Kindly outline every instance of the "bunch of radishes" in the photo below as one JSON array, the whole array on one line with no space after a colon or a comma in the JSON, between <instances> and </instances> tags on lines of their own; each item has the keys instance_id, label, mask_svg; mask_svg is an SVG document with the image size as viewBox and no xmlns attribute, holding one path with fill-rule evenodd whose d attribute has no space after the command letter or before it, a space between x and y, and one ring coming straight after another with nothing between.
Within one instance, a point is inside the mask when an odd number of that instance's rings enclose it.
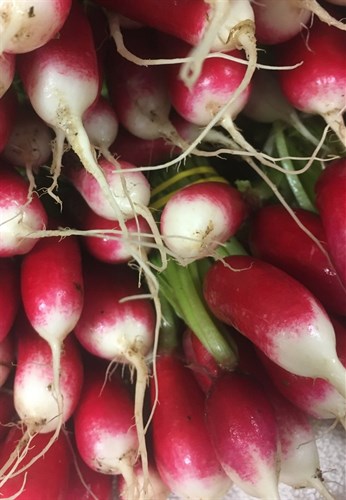
<instances>
[{"instance_id":1,"label":"bunch of radishes","mask_svg":"<svg viewBox=\"0 0 346 500\"><path fill-rule=\"evenodd\" d=\"M345 2L304 0L165 0L94 0L2 0L0 12L0 499L125 499L160 500L172 494L188 499L223 499L233 484L252 497L278 499L280 482L296 488L315 488L325 499L333 498L323 481L312 423L321 418L346 428L346 129Z\"/></svg>"}]
</instances>

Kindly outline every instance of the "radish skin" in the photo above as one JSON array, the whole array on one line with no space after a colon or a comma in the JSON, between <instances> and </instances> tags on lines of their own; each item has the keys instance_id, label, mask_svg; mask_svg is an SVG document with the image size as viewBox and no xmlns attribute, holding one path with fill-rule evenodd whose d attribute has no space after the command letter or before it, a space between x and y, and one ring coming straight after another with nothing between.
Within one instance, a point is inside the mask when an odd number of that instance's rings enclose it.
<instances>
[{"instance_id":1,"label":"radish skin","mask_svg":"<svg viewBox=\"0 0 346 500\"><path fill-rule=\"evenodd\" d=\"M6 145L6 144L14 126L17 108L18 105L16 93L11 86L6 92L0 99L0 152L2 152Z\"/></svg>"},{"instance_id":2,"label":"radish skin","mask_svg":"<svg viewBox=\"0 0 346 500\"><path fill-rule=\"evenodd\" d=\"M317 300L304 286L284 272L272 265L250 256L233 256L224 258L224 262L216 262L207 273L204 285L204 295L208 305L217 318L233 327L246 336L274 362L294 374L317 378L322 378L330 382L342 396L346 398L346 370L337 355L335 347L335 334L332 324L325 311Z\"/></svg>"},{"instance_id":3,"label":"radish skin","mask_svg":"<svg viewBox=\"0 0 346 500\"><path fill-rule=\"evenodd\" d=\"M0 388L4 385L10 374L15 363L15 348L14 343L13 336L9 334L4 338L0 342Z\"/></svg>"},{"instance_id":4,"label":"radish skin","mask_svg":"<svg viewBox=\"0 0 346 500\"><path fill-rule=\"evenodd\" d=\"M4 340L9 333L14 321L19 307L20 299L19 274L19 267L17 261L7 258L2 258L0 261L0 342Z\"/></svg>"},{"instance_id":5,"label":"radish skin","mask_svg":"<svg viewBox=\"0 0 346 500\"><path fill-rule=\"evenodd\" d=\"M3 53L0 57L0 100L11 85L13 81L15 72L15 55L8 53Z\"/></svg>"}]
</instances>

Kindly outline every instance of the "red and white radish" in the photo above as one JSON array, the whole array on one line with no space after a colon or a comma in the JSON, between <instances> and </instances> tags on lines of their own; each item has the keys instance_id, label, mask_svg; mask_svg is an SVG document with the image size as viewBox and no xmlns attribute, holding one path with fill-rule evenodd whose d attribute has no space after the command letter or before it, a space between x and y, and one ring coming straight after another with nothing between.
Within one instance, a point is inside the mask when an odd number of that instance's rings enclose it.
<instances>
[{"instance_id":1,"label":"red and white radish","mask_svg":"<svg viewBox=\"0 0 346 500\"><path fill-rule=\"evenodd\" d=\"M138 495L138 500L167 500L170 493L169 488L165 485L160 476L155 465L151 462L148 469L149 473L149 482L147 494L144 494L143 485L143 472L140 464L136 464L135 468L135 472L138 483L139 494ZM117 489L120 500L127 500L128 496L128 489L125 480L123 476L119 476L117 483Z\"/></svg>"},{"instance_id":2,"label":"red and white radish","mask_svg":"<svg viewBox=\"0 0 346 500\"><path fill-rule=\"evenodd\" d=\"M330 164L321 174L315 187L316 195L316 203L319 210L323 226L326 236L327 245L334 264L342 282L346 288L346 222L345 218L346 202L346 158L342 158ZM346 309L343 313L346 314Z\"/></svg>"},{"instance_id":3,"label":"red and white radish","mask_svg":"<svg viewBox=\"0 0 346 500\"><path fill-rule=\"evenodd\" d=\"M31 51L45 44L56 36L68 17L71 6L71 0L51 0L49 3L38 0L5 0L1 3L0 10L0 26L1 30L0 51L1 56L3 52L16 53L23 53Z\"/></svg>"},{"instance_id":4,"label":"red and white radish","mask_svg":"<svg viewBox=\"0 0 346 500\"><path fill-rule=\"evenodd\" d=\"M285 208L280 205L267 205L256 212L250 224L249 243L253 255L281 268L305 285L324 305L328 311L335 314L346 315L346 289L342 284L336 271L329 258L307 234L299 227ZM316 214L302 209L295 209L294 213L302 224L306 228L325 246L326 239L320 217ZM333 210L333 221L335 212Z\"/></svg>"},{"instance_id":5,"label":"red and white radish","mask_svg":"<svg viewBox=\"0 0 346 500\"><path fill-rule=\"evenodd\" d=\"M174 353L161 353L157 360L158 403L153 414L152 427L153 452L158 471L164 482L173 493L187 499L202 498L212 500L223 497L231 485L231 481L223 471L217 459L208 434L204 418L204 394L198 386L192 373ZM151 383L151 399L153 404L156 398L155 383Z\"/></svg>"},{"instance_id":6,"label":"red and white radish","mask_svg":"<svg viewBox=\"0 0 346 500\"><path fill-rule=\"evenodd\" d=\"M335 346L335 334L332 323L321 305L308 289L282 270L257 258L248 256L232 256L225 258L223 262L215 262L206 275L204 285L204 295L208 305L217 318L234 327L241 333L247 337L275 363L297 375L324 379L330 382L342 396L346 398L346 370L338 357Z\"/></svg>"},{"instance_id":7,"label":"red and white radish","mask_svg":"<svg viewBox=\"0 0 346 500\"><path fill-rule=\"evenodd\" d=\"M207 428L220 463L232 481L246 493L255 497L277 499L279 498L278 487L279 465L278 444L278 436L274 411L269 400L261 386L251 377L235 373L225 373L216 379L206 399L206 410Z\"/></svg>"},{"instance_id":8,"label":"red and white radish","mask_svg":"<svg viewBox=\"0 0 346 500\"><path fill-rule=\"evenodd\" d=\"M279 71L279 80L285 96L294 107L306 113L321 115L339 138L342 144L345 145L346 129L343 119L346 103L345 97L346 77L346 67L344 63L344 52L342 48L346 42L346 33L337 28L315 19L307 34L306 39L299 35L277 47L276 52L276 59L283 65L291 65L302 62L302 64L288 71Z\"/></svg>"},{"instance_id":9,"label":"red and white radish","mask_svg":"<svg viewBox=\"0 0 346 500\"><path fill-rule=\"evenodd\" d=\"M137 458L138 448L138 441L136 429L133 423L133 402L127 387L118 375L114 373L110 380L105 378L106 369L90 366L86 374L86 378L82 394L76 411L74 415L74 428L77 448L81 457L89 467L98 472L115 475L123 474L129 491L128 499L134 499L136 490L136 480L133 468Z\"/></svg>"},{"instance_id":10,"label":"red and white radish","mask_svg":"<svg viewBox=\"0 0 346 500\"><path fill-rule=\"evenodd\" d=\"M4 385L9 376L9 375L14 367L15 363L15 349L13 336L9 334L4 338L0 342L0 389Z\"/></svg>"},{"instance_id":11,"label":"red and white radish","mask_svg":"<svg viewBox=\"0 0 346 500\"><path fill-rule=\"evenodd\" d=\"M35 237L31 234L44 229L47 223L47 214L43 205L37 195L33 192L31 200L28 200L29 186L29 182L14 170L2 165L0 168L0 257L8 257L25 254L31 250L38 241L38 237Z\"/></svg>"}]
</instances>

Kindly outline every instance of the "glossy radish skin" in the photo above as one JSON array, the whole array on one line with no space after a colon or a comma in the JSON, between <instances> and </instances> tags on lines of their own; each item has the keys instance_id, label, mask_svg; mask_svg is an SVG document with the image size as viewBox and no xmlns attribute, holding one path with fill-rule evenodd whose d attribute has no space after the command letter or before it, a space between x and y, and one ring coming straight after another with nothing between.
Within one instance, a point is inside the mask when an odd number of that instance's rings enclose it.
<instances>
[{"instance_id":1,"label":"glossy radish skin","mask_svg":"<svg viewBox=\"0 0 346 500\"><path fill-rule=\"evenodd\" d=\"M30 202L28 202L29 183L20 175L11 169L0 168L0 257L8 257L25 254L31 250L37 242L39 238L28 237L30 233L44 229L47 223L48 218L45 209L35 192Z\"/></svg>"},{"instance_id":2,"label":"glossy radish skin","mask_svg":"<svg viewBox=\"0 0 346 500\"><path fill-rule=\"evenodd\" d=\"M187 259L191 258L195 259L211 253L218 245L223 243L236 233L243 222L247 213L247 208L238 191L233 187L227 184L209 181L209 182L198 183L187 186L174 193L165 205L160 218L160 230L167 246L174 254Z\"/></svg>"},{"instance_id":3,"label":"glossy radish skin","mask_svg":"<svg viewBox=\"0 0 346 500\"><path fill-rule=\"evenodd\" d=\"M0 99L0 152L2 152L6 145L6 144L14 126L15 122L17 107L18 106L16 93L11 86Z\"/></svg>"},{"instance_id":4,"label":"glossy radish skin","mask_svg":"<svg viewBox=\"0 0 346 500\"><path fill-rule=\"evenodd\" d=\"M11 85L14 77L15 69L15 54L3 53L0 58L0 100Z\"/></svg>"},{"instance_id":5,"label":"glossy radish skin","mask_svg":"<svg viewBox=\"0 0 346 500\"><path fill-rule=\"evenodd\" d=\"M74 423L76 443L79 454L86 464L94 470L106 474L123 474L128 485L133 485L133 466L136 460L138 445L137 434L133 422L133 401L123 381L116 375L105 382L105 370L99 369L91 369L86 375L86 379L80 401L74 416Z\"/></svg>"},{"instance_id":6,"label":"glossy radish skin","mask_svg":"<svg viewBox=\"0 0 346 500\"><path fill-rule=\"evenodd\" d=\"M65 434L61 433L47 452L34 463L30 467L27 471L25 486L19 497L22 500L47 500L47 491L51 499L63 500L67 492L69 472L71 467L71 456L69 446ZM14 427L10 431L6 439L2 444L0 451L0 467L4 464L10 455L15 449L18 441L23 437L23 432L21 428ZM25 466L46 446L50 438L50 434L35 434L32 439L26 455L20 465ZM8 480L1 488L1 492L6 499L18 493L23 485L25 477L25 472L24 472Z\"/></svg>"},{"instance_id":7,"label":"glossy radish skin","mask_svg":"<svg viewBox=\"0 0 346 500\"><path fill-rule=\"evenodd\" d=\"M346 202L346 158L341 158L328 166L322 173L315 187L316 193L316 203L319 210L326 237L328 248L334 264L345 287L346 287L346 222L345 218ZM343 313L346 314L346 309Z\"/></svg>"},{"instance_id":8,"label":"glossy radish skin","mask_svg":"<svg viewBox=\"0 0 346 500\"><path fill-rule=\"evenodd\" d=\"M14 402L17 413L23 423L41 433L48 433L54 431L59 423L57 401L53 393L53 371L51 350L47 342L40 337L31 327L25 318L21 318L15 328L17 343L17 365L14 380ZM71 336L66 339L61 357L61 368L60 387L63 399L62 422L66 422L72 415L78 403L83 383L83 367L79 347L75 339Z\"/></svg>"},{"instance_id":9,"label":"glossy radish skin","mask_svg":"<svg viewBox=\"0 0 346 500\"><path fill-rule=\"evenodd\" d=\"M204 396L190 370L173 354L161 354L157 360L157 369L159 397L159 403L156 407L152 420L153 453L160 476L173 493L187 499L202 498L212 500L216 498L222 498L230 487L231 483L223 471L215 455L206 427L204 419ZM153 403L155 396L155 386L151 384L151 397Z\"/></svg>"},{"instance_id":10,"label":"glossy radish skin","mask_svg":"<svg viewBox=\"0 0 346 500\"><path fill-rule=\"evenodd\" d=\"M151 300L142 298L121 302L125 298L140 294L137 281L138 277L131 269L123 266L113 266L90 261L84 268L85 294L83 311L75 329L75 334L82 345L90 352L98 357L123 363L130 362L129 351L145 357L151 351L155 326L155 315Z\"/></svg>"},{"instance_id":11,"label":"glossy radish skin","mask_svg":"<svg viewBox=\"0 0 346 500\"><path fill-rule=\"evenodd\" d=\"M143 472L140 464L137 464L135 468L135 473L139 483L139 493L138 500L146 500L150 498L157 500L166 500L169 496L170 492L168 487L164 483L161 478L154 464L150 462L149 469L149 484L148 491L147 495L145 495L142 488L143 480ZM127 500L128 496L128 490L123 476L119 476L117 483L117 489L119 496L120 500Z\"/></svg>"},{"instance_id":12,"label":"glossy radish skin","mask_svg":"<svg viewBox=\"0 0 346 500\"><path fill-rule=\"evenodd\" d=\"M8 258L0 259L0 343L8 334L12 326L19 306L20 300L19 273L19 267L16 261Z\"/></svg>"},{"instance_id":13,"label":"glossy radish skin","mask_svg":"<svg viewBox=\"0 0 346 500\"><path fill-rule=\"evenodd\" d=\"M49 2L45 2L34 0L17 0L11 1L5 0L1 3L0 14L0 26L2 34L1 37L0 52L21 53L32 51L43 45L56 36L59 31L68 17L71 5L71 0L53 0Z\"/></svg>"},{"instance_id":14,"label":"glossy radish skin","mask_svg":"<svg viewBox=\"0 0 346 500\"><path fill-rule=\"evenodd\" d=\"M83 123L92 145L98 148L102 151L104 149L108 150L109 148L115 140L118 132L118 118L113 108L107 99L100 95L98 99L87 109L83 116Z\"/></svg>"},{"instance_id":15,"label":"glossy radish skin","mask_svg":"<svg viewBox=\"0 0 346 500\"><path fill-rule=\"evenodd\" d=\"M13 336L9 334L4 338L0 342L0 389L4 385L8 377L14 366L15 360L15 349Z\"/></svg>"},{"instance_id":16,"label":"glossy radish skin","mask_svg":"<svg viewBox=\"0 0 346 500\"><path fill-rule=\"evenodd\" d=\"M119 207L120 215L115 212L113 207L110 202L106 199L103 192L95 178L78 164L68 168L66 174L75 187L80 193L93 211L101 217L111 220L117 220L122 215L125 219L136 216L131 203L146 207L149 203L150 197L150 185L146 178L142 172L126 172L127 169L135 168L135 166L125 161L119 160L118 163L122 173L111 163L102 157L98 163L102 169L106 179ZM124 190L122 183L122 176L125 182L127 194Z\"/></svg>"},{"instance_id":17,"label":"glossy radish skin","mask_svg":"<svg viewBox=\"0 0 346 500\"><path fill-rule=\"evenodd\" d=\"M306 113L322 115L338 135L341 141L345 142L345 135L342 114L345 104L346 71L343 48L346 42L346 33L338 28L330 26L314 18L314 22L309 30L306 38L299 35L279 46L277 50L277 62L282 65L292 65L304 61L300 66L290 70L279 72L279 78L283 92L291 104L297 109Z\"/></svg>"},{"instance_id":18,"label":"glossy radish skin","mask_svg":"<svg viewBox=\"0 0 346 500\"><path fill-rule=\"evenodd\" d=\"M253 2L252 5L255 15L256 33L257 42L269 45L281 43L291 39L301 31L303 27L307 25L311 16L311 11L303 8L297 5L298 2L282 0L266 0L259 2Z\"/></svg>"},{"instance_id":19,"label":"glossy radish skin","mask_svg":"<svg viewBox=\"0 0 346 500\"><path fill-rule=\"evenodd\" d=\"M257 211L250 224L250 245L252 254L280 268L291 275L303 284L323 303L327 310L335 314L346 315L346 289L342 284L336 271L328 256L324 254L315 242L301 229L282 205L268 205ZM311 232L325 248L326 236L319 216L311 212L300 209L293 211L305 228ZM345 197L346 195L346 183L345 185Z\"/></svg>"},{"instance_id":20,"label":"glossy radish skin","mask_svg":"<svg viewBox=\"0 0 346 500\"><path fill-rule=\"evenodd\" d=\"M47 342L54 341L62 342L75 327L81 315L83 304L83 282L81 256L78 240L72 235L66 238L52 237L41 239L33 250L23 259L21 269L21 285L23 305L29 320L33 327Z\"/></svg>"},{"instance_id":21,"label":"glossy radish skin","mask_svg":"<svg viewBox=\"0 0 346 500\"><path fill-rule=\"evenodd\" d=\"M345 424L346 420L346 402L330 383L320 378L314 378L295 375L280 367L266 356L258 349L258 354L263 364L273 383L279 391L284 397L307 414L318 419L334 419L336 418ZM336 339L336 346L338 355L344 366L346 366L346 331L344 326L336 320L332 318Z\"/></svg>"},{"instance_id":22,"label":"glossy radish skin","mask_svg":"<svg viewBox=\"0 0 346 500\"><path fill-rule=\"evenodd\" d=\"M330 381L342 396L346 396L345 376L346 371L336 353L334 329L325 311L317 300L306 288L293 278L274 266L254 257L246 256L230 256L222 262L216 262L207 273L204 285L204 295L208 305L217 318L235 328L249 339L278 365L297 375L323 378Z\"/></svg>"},{"instance_id":23,"label":"glossy radish skin","mask_svg":"<svg viewBox=\"0 0 346 500\"><path fill-rule=\"evenodd\" d=\"M225 471L236 485L240 487L247 494L261 498L279 498L278 491L279 458L278 453L278 437L274 411L269 400L259 384L249 377L234 372L223 375L216 379L207 397L206 404L206 418L208 431L218 458Z\"/></svg>"}]
</instances>

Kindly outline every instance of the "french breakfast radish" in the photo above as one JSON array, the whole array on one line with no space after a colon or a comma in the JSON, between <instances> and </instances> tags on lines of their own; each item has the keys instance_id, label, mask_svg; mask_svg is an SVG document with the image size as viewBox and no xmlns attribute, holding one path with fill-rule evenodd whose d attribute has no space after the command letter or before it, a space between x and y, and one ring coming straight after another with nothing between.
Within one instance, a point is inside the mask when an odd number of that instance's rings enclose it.
<instances>
[{"instance_id":1,"label":"french breakfast radish","mask_svg":"<svg viewBox=\"0 0 346 500\"><path fill-rule=\"evenodd\" d=\"M158 403L153 414L152 427L153 452L158 471L164 482L172 492L186 499L202 498L206 500L215 500L215 498L222 498L230 487L231 482L222 469L214 451L204 420L204 395L191 372L178 357L174 352L162 352L157 360ZM151 386L151 399L153 404L156 397L156 389L153 380Z\"/></svg>"},{"instance_id":2,"label":"french breakfast radish","mask_svg":"<svg viewBox=\"0 0 346 500\"><path fill-rule=\"evenodd\" d=\"M335 347L335 333L330 319L322 306L310 291L282 270L255 257L234 255L225 258L223 262L216 262L207 273L204 282L204 296L209 307L218 319L232 326L247 337L273 361L287 370L297 375L322 378L330 382L342 396L346 398L346 370L338 357Z\"/></svg>"},{"instance_id":3,"label":"french breakfast radish","mask_svg":"<svg viewBox=\"0 0 346 500\"><path fill-rule=\"evenodd\" d=\"M346 204L346 158L340 158L328 166L321 174L315 186L316 196L316 202L321 218L322 223L326 236L327 246L337 271L345 287L346 287L346 222L345 218Z\"/></svg>"},{"instance_id":4,"label":"french breakfast radish","mask_svg":"<svg viewBox=\"0 0 346 500\"><path fill-rule=\"evenodd\" d=\"M155 465L151 462L148 469L149 471L149 482L148 491L146 496L142 487L143 483L143 472L140 464L136 464L135 469L135 473L139 484L138 487L139 491L138 500L167 500L170 493L169 488L165 485L160 476ZM127 500L128 496L128 491L127 487L126 482L123 476L119 476L117 483L117 490L120 500Z\"/></svg>"},{"instance_id":5,"label":"french breakfast radish","mask_svg":"<svg viewBox=\"0 0 346 500\"><path fill-rule=\"evenodd\" d=\"M17 255L22 255L30 251L38 241L38 237L31 236L31 233L44 229L47 223L48 216L44 207L37 195L33 193L31 200L28 200L29 187L29 182L18 173L9 167L5 168L5 164L0 166L0 257L11 257Z\"/></svg>"},{"instance_id":6,"label":"french breakfast radish","mask_svg":"<svg viewBox=\"0 0 346 500\"><path fill-rule=\"evenodd\" d=\"M302 62L302 64L288 71L281 71L277 74L284 94L292 105L299 110L307 113L321 115L338 137L342 144L346 145L346 129L343 118L346 102L345 96L346 78L346 67L344 59L344 52L342 48L346 42L346 32L318 20L314 19L314 23L310 26L305 39L300 34L276 47L276 58L281 64L290 65Z\"/></svg>"},{"instance_id":7,"label":"french breakfast radish","mask_svg":"<svg viewBox=\"0 0 346 500\"><path fill-rule=\"evenodd\" d=\"M257 381L251 377L234 372L232 373L225 373L216 379L207 396L206 403L206 415L207 427L217 456L225 471L235 484L241 488L244 492L255 497L275 499L279 499L278 486L279 467L278 436L275 415L269 399Z\"/></svg>"},{"instance_id":8,"label":"french breakfast radish","mask_svg":"<svg viewBox=\"0 0 346 500\"><path fill-rule=\"evenodd\" d=\"M286 209L281 204L264 206L255 213L250 224L249 242L252 254L280 268L294 277L307 287L324 305L328 311L335 314L346 315L346 289L342 284L336 271L328 256L317 245L296 223ZM302 224L306 228L325 246L326 239L321 220L317 214L301 209L295 209L294 212ZM333 211L333 222L335 215L335 211Z\"/></svg>"},{"instance_id":9,"label":"french breakfast radish","mask_svg":"<svg viewBox=\"0 0 346 500\"><path fill-rule=\"evenodd\" d=\"M138 448L138 440L133 418L133 403L132 398L124 382L117 373L113 373L111 380L106 377L106 367L90 365L86 373L85 382L78 406L74 415L74 429L77 449L81 457L90 468L101 473L115 475L122 474L125 479L129 494L129 500L134 499L137 485L133 468L137 458Z\"/></svg>"}]
</instances>

